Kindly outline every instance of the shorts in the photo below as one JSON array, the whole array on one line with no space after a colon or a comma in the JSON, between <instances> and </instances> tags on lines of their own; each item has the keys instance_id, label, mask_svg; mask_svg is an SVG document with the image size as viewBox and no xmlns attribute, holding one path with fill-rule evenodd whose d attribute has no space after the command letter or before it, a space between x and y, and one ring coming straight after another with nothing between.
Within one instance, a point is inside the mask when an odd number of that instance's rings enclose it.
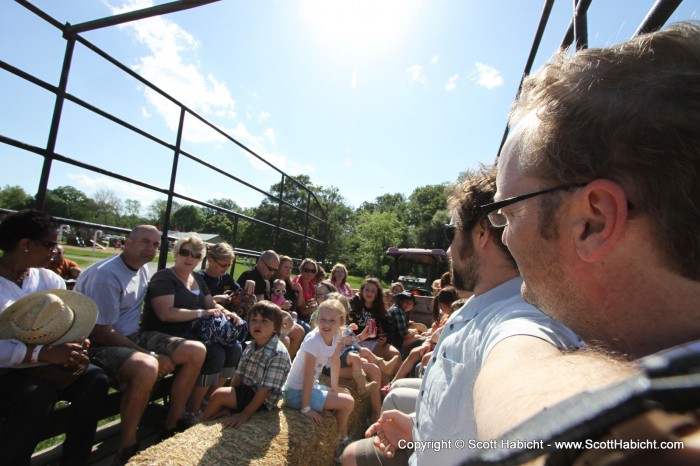
<instances>
[{"instance_id":1,"label":"shorts","mask_svg":"<svg viewBox=\"0 0 700 466\"><path fill-rule=\"evenodd\" d=\"M401 466L409 464L409 458L413 450L401 449L397 449L393 457L389 459L384 452L378 448L374 446L372 438L366 438L356 442L356 454L355 459L358 466Z\"/></svg>"},{"instance_id":2,"label":"shorts","mask_svg":"<svg viewBox=\"0 0 700 466\"><path fill-rule=\"evenodd\" d=\"M256 393L252 387L243 384L236 387L235 386L236 407L234 411L238 412L242 411L249 405ZM267 410L265 403L263 402L257 411L262 411Z\"/></svg>"},{"instance_id":3,"label":"shorts","mask_svg":"<svg viewBox=\"0 0 700 466\"><path fill-rule=\"evenodd\" d=\"M322 385L315 384L311 392L311 398L310 405L313 410L318 412L322 412L328 392L329 388ZM283 392L285 404L290 407L296 409L301 409L302 395L302 390L297 390L289 388L285 385L283 388Z\"/></svg>"},{"instance_id":4,"label":"shorts","mask_svg":"<svg viewBox=\"0 0 700 466\"><path fill-rule=\"evenodd\" d=\"M100 346L90 346L89 355L92 363L102 368L109 375L111 385L118 387L120 382L118 378L119 371L129 358L138 351L133 349L124 347ZM182 342L186 339L155 331L141 331L130 335L127 337L139 346L147 350L171 357Z\"/></svg>"},{"instance_id":5,"label":"shorts","mask_svg":"<svg viewBox=\"0 0 700 466\"><path fill-rule=\"evenodd\" d=\"M378 339L367 339L369 340L364 340L359 342L359 345L363 347L368 349L374 353L374 351L378 343Z\"/></svg>"}]
</instances>

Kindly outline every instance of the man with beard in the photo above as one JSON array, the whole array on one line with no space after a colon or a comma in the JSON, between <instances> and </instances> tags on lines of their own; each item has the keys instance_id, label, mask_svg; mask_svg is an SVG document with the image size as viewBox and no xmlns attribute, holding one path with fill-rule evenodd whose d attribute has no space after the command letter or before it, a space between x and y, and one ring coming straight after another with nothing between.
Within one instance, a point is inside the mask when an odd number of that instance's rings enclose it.
<instances>
[{"instance_id":1,"label":"man with beard","mask_svg":"<svg viewBox=\"0 0 700 466\"><path fill-rule=\"evenodd\" d=\"M154 226L144 225L135 228L126 240L122 253L95 263L78 277L75 290L92 298L98 305L99 315L91 337L93 343L89 353L93 363L103 368L115 386L119 387L123 393L120 409L121 419L121 440L115 464L125 464L139 449L136 434L137 427L149 400L150 393L157 379L177 369L171 389L170 408L164 427L164 437L188 427L184 419L185 404L193 388L206 354L206 348L202 343L157 332L140 331L141 308L148 286L147 264L153 259L160 245L160 233Z\"/></svg>"},{"instance_id":2,"label":"man with beard","mask_svg":"<svg viewBox=\"0 0 700 466\"><path fill-rule=\"evenodd\" d=\"M612 48L582 50L571 56L563 52L524 82L523 91L510 116L511 132L498 163L496 203L482 207L492 226L504 228L503 238L519 266L525 281L522 291L527 300L570 327L602 350L566 355L536 342L505 341L500 350L516 356L483 370L473 393L481 437L493 438L536 413L576 393L598 388L637 374L638 368L631 361L677 345L700 339L700 184L697 179L700 168L700 27L697 23L681 23L659 32L639 36ZM671 464L660 459L656 464Z\"/></svg>"},{"instance_id":3,"label":"man with beard","mask_svg":"<svg viewBox=\"0 0 700 466\"><path fill-rule=\"evenodd\" d=\"M347 447L343 455L343 465L398 464L455 464L464 455L455 442L477 439L477 429L472 402L472 388L489 354L508 340L536 340L554 348L573 350L582 344L575 334L525 302L520 295L521 279L513 258L501 241L502 229L492 227L478 207L492 201L495 191L495 169L483 170L470 176L450 195L449 208L453 213L451 224L445 227L452 244L448 252L451 258L453 282L457 289L475 293L464 306L453 314L447 322L425 372L417 398L415 415L408 415L395 410L385 411L377 422L368 429L366 436L377 436L356 442ZM406 442L420 442L413 455ZM452 448L447 447L446 442L452 442Z\"/></svg>"}]
</instances>

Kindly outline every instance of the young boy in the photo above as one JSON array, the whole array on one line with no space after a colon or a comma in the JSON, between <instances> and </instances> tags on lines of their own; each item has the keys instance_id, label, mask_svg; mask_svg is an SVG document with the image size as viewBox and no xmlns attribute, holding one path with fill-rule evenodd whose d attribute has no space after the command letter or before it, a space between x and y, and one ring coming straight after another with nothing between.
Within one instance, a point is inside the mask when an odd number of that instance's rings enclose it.
<instances>
[{"instance_id":1,"label":"young boy","mask_svg":"<svg viewBox=\"0 0 700 466\"><path fill-rule=\"evenodd\" d=\"M218 388L211 397L208 405L202 417L203 422L234 412L236 412L222 423L224 427L237 427L245 423L255 412L263 409L272 410L276 405L282 394L282 388L291 367L291 361L287 350L278 337L281 330L283 317L281 309L271 301L260 301L251 308L248 321L249 331L254 342L248 345L242 355L231 387Z\"/></svg>"}]
</instances>

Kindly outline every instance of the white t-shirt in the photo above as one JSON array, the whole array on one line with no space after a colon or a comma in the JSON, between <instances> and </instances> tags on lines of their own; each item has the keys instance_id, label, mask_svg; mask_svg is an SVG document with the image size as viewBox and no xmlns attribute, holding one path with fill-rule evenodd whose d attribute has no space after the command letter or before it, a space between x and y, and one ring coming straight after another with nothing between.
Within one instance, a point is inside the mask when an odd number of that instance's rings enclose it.
<instances>
[{"instance_id":1,"label":"white t-shirt","mask_svg":"<svg viewBox=\"0 0 700 466\"><path fill-rule=\"evenodd\" d=\"M0 276L0 313L16 301L24 297L39 291L58 289L66 289L65 281L59 276L51 270L40 268L29 268L29 274L23 281L21 289L14 283ZM26 346L18 340L0 340L0 367L11 367L22 362L26 353Z\"/></svg>"},{"instance_id":2,"label":"white t-shirt","mask_svg":"<svg viewBox=\"0 0 700 466\"><path fill-rule=\"evenodd\" d=\"M324 366L328 364L337 347L338 343L339 335L335 335L331 345L326 345L317 329L313 329L305 338L294 360L286 382L287 387L297 390L303 390L305 358L304 353L308 353L316 358L314 373L314 384L318 384L318 378Z\"/></svg>"}]
</instances>

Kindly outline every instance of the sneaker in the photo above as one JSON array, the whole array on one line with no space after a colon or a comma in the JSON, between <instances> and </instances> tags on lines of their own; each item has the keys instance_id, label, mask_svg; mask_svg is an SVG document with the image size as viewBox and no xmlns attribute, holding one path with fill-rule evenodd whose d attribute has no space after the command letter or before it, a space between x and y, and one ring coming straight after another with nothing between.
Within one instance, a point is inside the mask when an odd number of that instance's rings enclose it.
<instances>
[{"instance_id":1,"label":"sneaker","mask_svg":"<svg viewBox=\"0 0 700 466\"><path fill-rule=\"evenodd\" d=\"M336 448L334 455L334 463L338 464L342 464L342 455L345 449L351 442L350 438L346 436L346 437L340 439Z\"/></svg>"}]
</instances>

